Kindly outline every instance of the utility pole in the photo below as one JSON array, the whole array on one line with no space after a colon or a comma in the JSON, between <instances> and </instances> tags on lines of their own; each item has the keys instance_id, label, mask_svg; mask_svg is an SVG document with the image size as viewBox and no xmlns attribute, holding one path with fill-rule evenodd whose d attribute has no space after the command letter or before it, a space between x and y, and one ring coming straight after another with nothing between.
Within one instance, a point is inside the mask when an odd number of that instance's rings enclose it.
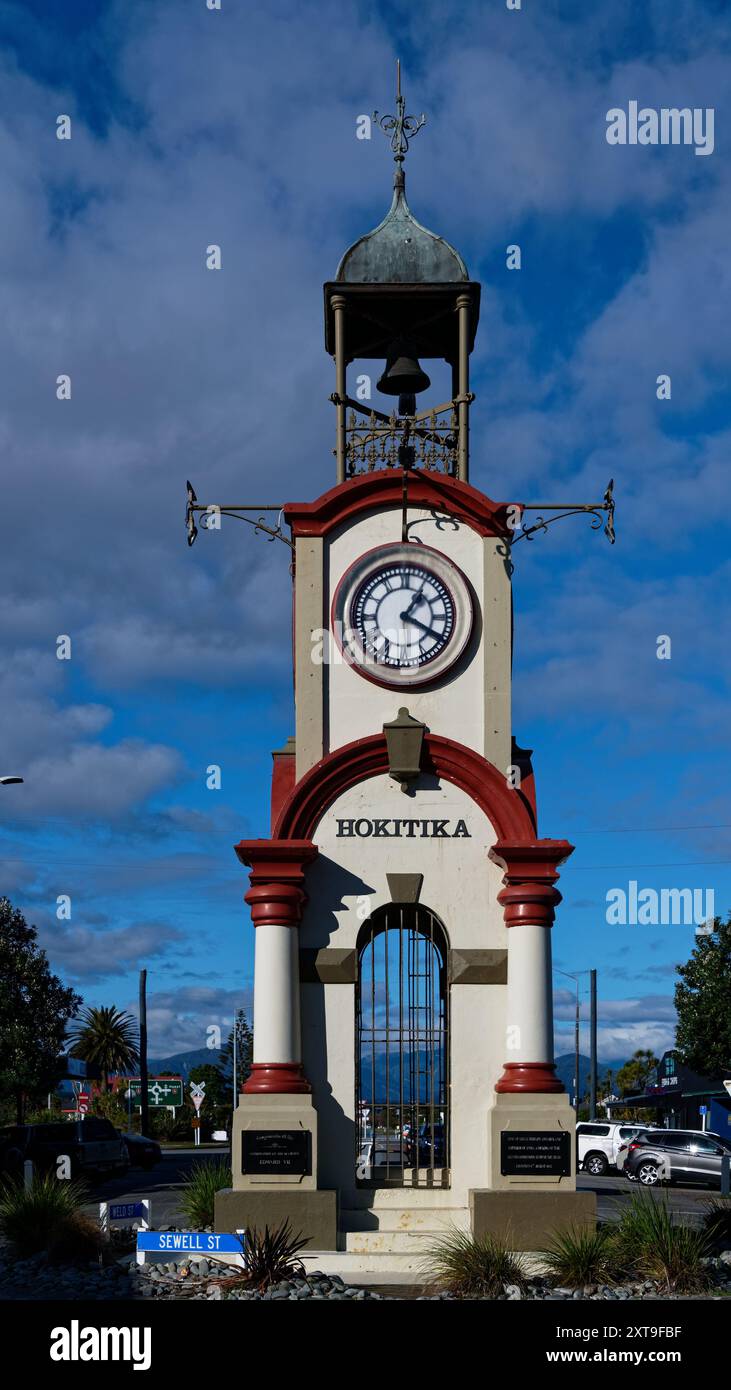
<instances>
[{"instance_id":1,"label":"utility pole","mask_svg":"<svg viewBox=\"0 0 731 1390\"><path fill-rule=\"evenodd\" d=\"M238 1023L238 1010L235 1010L234 1018L233 1039L233 1110L235 1111L237 1107L237 1045Z\"/></svg>"},{"instance_id":2,"label":"utility pole","mask_svg":"<svg viewBox=\"0 0 731 1390\"><path fill-rule=\"evenodd\" d=\"M597 969L590 969L590 1097L589 1120L596 1119L597 1105Z\"/></svg>"},{"instance_id":3,"label":"utility pole","mask_svg":"<svg viewBox=\"0 0 731 1390\"><path fill-rule=\"evenodd\" d=\"M580 1067L580 1009L579 982L577 977L576 984L575 1025L575 1083L574 1106L577 1118L578 1120L580 1083L579 1073Z\"/></svg>"},{"instance_id":4,"label":"utility pole","mask_svg":"<svg viewBox=\"0 0 731 1390\"><path fill-rule=\"evenodd\" d=\"M140 1061L140 1130L143 1135L149 1134L148 1096L147 1024L146 995L146 982L147 972L144 968L140 971L139 992L139 1039Z\"/></svg>"}]
</instances>

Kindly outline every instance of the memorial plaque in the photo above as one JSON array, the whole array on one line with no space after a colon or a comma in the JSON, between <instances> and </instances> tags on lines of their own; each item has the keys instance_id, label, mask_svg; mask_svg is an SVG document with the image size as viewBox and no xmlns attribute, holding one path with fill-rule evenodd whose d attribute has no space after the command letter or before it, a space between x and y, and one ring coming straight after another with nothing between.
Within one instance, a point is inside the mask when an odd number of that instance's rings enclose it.
<instances>
[{"instance_id":1,"label":"memorial plaque","mask_svg":"<svg viewBox=\"0 0 731 1390\"><path fill-rule=\"evenodd\" d=\"M243 1130L242 1135L242 1173L249 1175L286 1175L309 1176L312 1170L311 1151L311 1134L308 1129L290 1130Z\"/></svg>"},{"instance_id":2,"label":"memorial plaque","mask_svg":"<svg viewBox=\"0 0 731 1390\"><path fill-rule=\"evenodd\" d=\"M569 1176L571 1171L571 1136L567 1130L545 1131L509 1131L501 1131L501 1175L506 1176Z\"/></svg>"}]
</instances>

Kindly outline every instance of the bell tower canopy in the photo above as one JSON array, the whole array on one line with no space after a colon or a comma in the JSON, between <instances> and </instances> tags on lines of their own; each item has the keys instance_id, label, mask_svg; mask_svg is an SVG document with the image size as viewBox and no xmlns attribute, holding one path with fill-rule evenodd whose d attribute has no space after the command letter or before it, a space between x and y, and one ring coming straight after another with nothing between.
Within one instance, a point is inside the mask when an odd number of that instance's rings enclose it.
<instances>
[{"instance_id":1,"label":"bell tower canopy","mask_svg":"<svg viewBox=\"0 0 731 1390\"><path fill-rule=\"evenodd\" d=\"M411 140L425 125L425 116L407 116L397 63L396 115L372 116L389 139L395 163L393 199L389 211L377 227L359 239L344 253L334 280L324 284L326 349L335 359L336 389L331 398L336 407L337 482L346 481L363 468L425 465L468 480L469 363L479 316L480 284L471 280L462 257L445 239L421 225L414 216L406 199L404 161ZM385 359L386 365L375 386L380 393L398 401L397 411L387 414L361 403L371 395L354 399L347 390L347 368L354 360ZM432 385L430 375L422 369L419 358L442 360L451 368L451 399L432 406L416 401Z\"/></svg>"},{"instance_id":2,"label":"bell tower canopy","mask_svg":"<svg viewBox=\"0 0 731 1390\"><path fill-rule=\"evenodd\" d=\"M336 282L364 284L406 283L410 284L451 283L469 280L467 269L459 253L443 238L423 227L415 218L406 200L404 171L399 169L395 176L393 201L386 216L377 227L354 243L343 256L336 275Z\"/></svg>"}]
</instances>

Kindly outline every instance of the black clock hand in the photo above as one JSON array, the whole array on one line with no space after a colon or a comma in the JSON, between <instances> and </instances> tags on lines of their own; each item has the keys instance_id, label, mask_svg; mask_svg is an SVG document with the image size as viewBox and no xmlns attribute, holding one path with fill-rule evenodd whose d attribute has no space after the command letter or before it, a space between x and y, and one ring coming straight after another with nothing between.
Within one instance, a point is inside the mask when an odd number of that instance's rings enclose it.
<instances>
[{"instance_id":1,"label":"black clock hand","mask_svg":"<svg viewBox=\"0 0 731 1390\"><path fill-rule=\"evenodd\" d=\"M435 640L439 640L444 634L438 633L428 626L412 616L407 611L400 614L400 619L418 627L426 634L432 636Z\"/></svg>"},{"instance_id":2,"label":"black clock hand","mask_svg":"<svg viewBox=\"0 0 731 1390\"><path fill-rule=\"evenodd\" d=\"M423 593L423 583L421 589L417 590L410 602L405 614L401 614L401 619L408 617L419 603L425 601Z\"/></svg>"}]
</instances>

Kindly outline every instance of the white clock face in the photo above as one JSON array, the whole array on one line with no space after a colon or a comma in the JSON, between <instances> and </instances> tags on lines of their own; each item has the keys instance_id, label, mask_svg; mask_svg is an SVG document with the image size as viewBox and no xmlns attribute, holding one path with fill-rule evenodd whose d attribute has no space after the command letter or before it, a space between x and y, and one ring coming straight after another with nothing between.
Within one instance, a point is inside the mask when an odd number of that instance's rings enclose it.
<instances>
[{"instance_id":1,"label":"white clock face","mask_svg":"<svg viewBox=\"0 0 731 1390\"><path fill-rule=\"evenodd\" d=\"M466 582L455 566L440 553L422 545L411 543L384 547L361 558L345 576L337 592L333 611L343 636L343 647L367 676L385 685L424 684L440 676L463 652L472 627L472 601Z\"/></svg>"}]
</instances>

